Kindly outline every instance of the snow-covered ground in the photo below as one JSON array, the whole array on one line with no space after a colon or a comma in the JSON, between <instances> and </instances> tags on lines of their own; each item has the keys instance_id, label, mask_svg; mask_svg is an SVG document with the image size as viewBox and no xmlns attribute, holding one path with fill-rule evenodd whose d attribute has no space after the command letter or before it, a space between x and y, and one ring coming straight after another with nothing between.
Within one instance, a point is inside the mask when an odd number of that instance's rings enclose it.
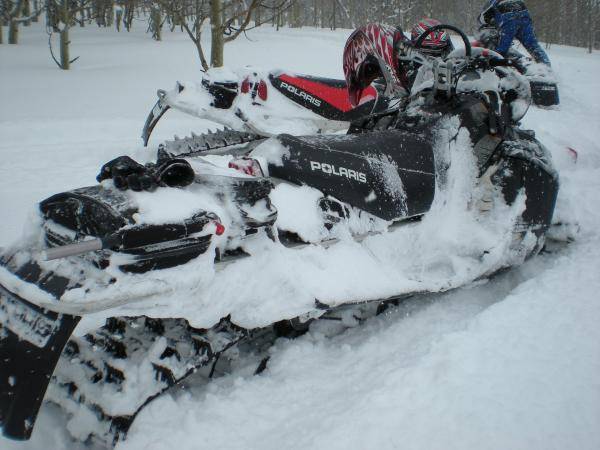
<instances>
[{"instance_id":1,"label":"snow-covered ground","mask_svg":"<svg viewBox=\"0 0 600 450\"><path fill-rule=\"evenodd\" d=\"M557 254L539 256L523 266L484 285L412 302L334 338L326 338L315 331L293 342L279 342L272 350L268 369L257 377L241 371L217 380L207 388L196 388L158 399L140 414L121 449L214 448L424 449L444 448L589 449L600 448L600 245L600 133L599 54L588 55L582 48L554 47L549 53L561 82L561 107L553 110L532 109L524 121L552 151L562 179L557 215L581 225L577 241ZM123 153L143 154L139 133L157 88L170 88L176 79L195 80L200 76L194 48L185 35L166 33L163 43L151 42L141 23L133 33L87 28L72 33L72 56L82 55L69 73L58 70L48 55L46 36L41 28L22 29L20 46L0 45L0 213L0 247L19 237L23 224L36 201L56 192L92 183L101 163ZM349 30L333 32L309 29L279 31L264 27L249 33L250 40L241 38L226 47L225 63L234 68L249 64L341 78L341 51ZM31 442L16 443L0 438L2 449L77 448L64 431L65 421L56 408L44 408ZM210 123L171 112L156 129L153 144L177 134L206 130ZM580 156L575 165L566 147L575 148Z\"/></svg>"}]
</instances>

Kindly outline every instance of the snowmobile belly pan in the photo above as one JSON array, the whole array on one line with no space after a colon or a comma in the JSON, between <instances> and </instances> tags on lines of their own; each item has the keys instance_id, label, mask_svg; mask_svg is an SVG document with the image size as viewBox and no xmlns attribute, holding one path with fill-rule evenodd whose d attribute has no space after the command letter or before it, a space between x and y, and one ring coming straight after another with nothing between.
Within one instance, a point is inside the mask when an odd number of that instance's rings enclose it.
<instances>
[{"instance_id":1,"label":"snowmobile belly pan","mask_svg":"<svg viewBox=\"0 0 600 450\"><path fill-rule=\"evenodd\" d=\"M9 291L0 285L0 424L4 437L21 440L29 439L40 407L53 372L64 347L81 317L61 314L43 310Z\"/></svg>"}]
</instances>

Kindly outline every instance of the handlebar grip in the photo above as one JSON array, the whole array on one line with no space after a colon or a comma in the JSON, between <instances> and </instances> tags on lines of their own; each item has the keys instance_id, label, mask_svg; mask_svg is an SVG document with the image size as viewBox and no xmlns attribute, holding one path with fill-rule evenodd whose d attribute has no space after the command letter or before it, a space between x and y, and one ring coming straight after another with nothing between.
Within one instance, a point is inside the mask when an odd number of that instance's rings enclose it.
<instances>
[{"instance_id":1,"label":"handlebar grip","mask_svg":"<svg viewBox=\"0 0 600 450\"><path fill-rule=\"evenodd\" d=\"M100 250L103 248L103 244L102 239L92 239L94 240L85 241L47 249L43 253L46 261L74 256L93 251Z\"/></svg>"}]
</instances>

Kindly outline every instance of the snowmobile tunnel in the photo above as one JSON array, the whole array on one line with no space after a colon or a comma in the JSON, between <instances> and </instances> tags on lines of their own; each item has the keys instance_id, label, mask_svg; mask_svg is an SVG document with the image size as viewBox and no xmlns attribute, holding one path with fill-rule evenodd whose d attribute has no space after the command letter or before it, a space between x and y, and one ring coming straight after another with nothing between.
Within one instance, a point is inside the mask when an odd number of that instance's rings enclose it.
<instances>
[{"instance_id":1,"label":"snowmobile tunnel","mask_svg":"<svg viewBox=\"0 0 600 450\"><path fill-rule=\"evenodd\" d=\"M393 220L421 215L430 209L435 191L435 177L434 158L432 144L417 135L397 130L388 130L383 132L321 137L317 136L303 137L296 137L289 135L281 135L277 138L290 153L283 158L283 165L274 165L268 169L273 176L300 184L304 183L316 187L326 194L355 206L385 220Z\"/></svg>"}]
</instances>

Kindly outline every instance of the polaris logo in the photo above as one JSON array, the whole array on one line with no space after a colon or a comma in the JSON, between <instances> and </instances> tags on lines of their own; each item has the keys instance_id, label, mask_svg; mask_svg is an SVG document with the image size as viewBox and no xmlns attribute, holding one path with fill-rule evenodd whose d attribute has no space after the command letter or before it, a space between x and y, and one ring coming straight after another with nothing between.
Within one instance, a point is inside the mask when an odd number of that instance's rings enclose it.
<instances>
[{"instance_id":1,"label":"polaris logo","mask_svg":"<svg viewBox=\"0 0 600 450\"><path fill-rule=\"evenodd\" d=\"M343 177L363 183L367 183L367 178L365 174L354 170L343 167L337 167L334 165L314 161L310 161L311 169L313 171L321 171L326 174L329 174L338 176Z\"/></svg>"},{"instance_id":2,"label":"polaris logo","mask_svg":"<svg viewBox=\"0 0 600 450\"><path fill-rule=\"evenodd\" d=\"M5 327L19 337L19 339L24 340L34 345L39 348L44 348L48 343L51 337L58 327L58 322L50 319L16 299L14 299L10 293L0 288L1 295L5 301L0 303L0 315Z\"/></svg>"},{"instance_id":3,"label":"polaris logo","mask_svg":"<svg viewBox=\"0 0 600 450\"><path fill-rule=\"evenodd\" d=\"M296 87L285 82L281 82L280 86L288 91L293 94L301 98L306 100L319 108L321 105L321 100L314 97L304 91L301 90Z\"/></svg>"}]
</instances>

